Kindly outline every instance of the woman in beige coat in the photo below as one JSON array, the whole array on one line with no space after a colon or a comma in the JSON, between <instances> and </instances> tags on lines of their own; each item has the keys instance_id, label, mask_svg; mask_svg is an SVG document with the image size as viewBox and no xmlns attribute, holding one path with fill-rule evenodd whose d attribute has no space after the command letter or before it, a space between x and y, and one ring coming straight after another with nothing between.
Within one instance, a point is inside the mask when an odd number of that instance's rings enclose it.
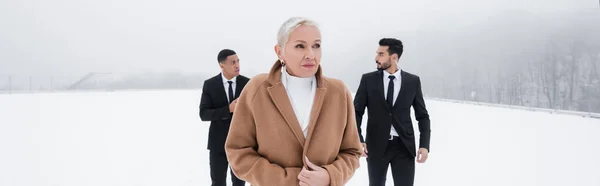
<instances>
[{"instance_id":1,"label":"woman in beige coat","mask_svg":"<svg viewBox=\"0 0 600 186\"><path fill-rule=\"evenodd\" d=\"M346 185L358 167L362 150L356 127L355 114L351 94L342 81L323 76L320 65L321 53L321 35L317 25L308 19L294 17L286 21L279 30L275 51L279 59L273 66L269 73L257 75L250 80L239 97L225 145L226 152L231 168L235 175L255 186L283 186L298 185L323 186L327 185L336 186Z\"/></svg>"}]
</instances>

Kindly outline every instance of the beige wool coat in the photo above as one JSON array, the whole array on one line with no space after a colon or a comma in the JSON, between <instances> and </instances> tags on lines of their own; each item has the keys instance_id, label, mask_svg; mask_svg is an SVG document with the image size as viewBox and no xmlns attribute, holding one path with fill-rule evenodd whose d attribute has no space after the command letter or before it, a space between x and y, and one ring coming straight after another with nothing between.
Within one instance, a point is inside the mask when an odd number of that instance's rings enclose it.
<instances>
[{"instance_id":1,"label":"beige wool coat","mask_svg":"<svg viewBox=\"0 0 600 186\"><path fill-rule=\"evenodd\" d=\"M294 186L299 185L298 176L301 170L306 164L303 157L307 156L311 162L326 169L331 179L331 186L341 186L346 184L359 167L362 149L356 126L354 106L351 94L342 81L323 76L321 66L316 73L317 87L310 116L307 137L305 137L291 105L284 86L281 81L281 65L277 62L268 74L261 74L254 77L249 81L240 95L232 120L225 147L230 166L235 175L255 186Z\"/></svg>"}]
</instances>

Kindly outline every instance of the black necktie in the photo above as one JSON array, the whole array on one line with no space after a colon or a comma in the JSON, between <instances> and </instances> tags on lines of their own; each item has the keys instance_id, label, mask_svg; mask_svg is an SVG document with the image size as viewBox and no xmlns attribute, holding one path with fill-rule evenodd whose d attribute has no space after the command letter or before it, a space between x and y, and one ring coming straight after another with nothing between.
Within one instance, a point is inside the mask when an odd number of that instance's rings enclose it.
<instances>
[{"instance_id":1,"label":"black necktie","mask_svg":"<svg viewBox=\"0 0 600 186\"><path fill-rule=\"evenodd\" d=\"M391 109L393 106L393 100L394 84L393 80L395 79L395 76L391 75L388 77L390 80L388 84L387 98L386 100L388 104L388 105Z\"/></svg>"},{"instance_id":2,"label":"black necktie","mask_svg":"<svg viewBox=\"0 0 600 186\"><path fill-rule=\"evenodd\" d=\"M228 90L229 95L228 93L229 102L230 104L233 100L233 96L234 98L233 94L234 94L233 90L232 85L233 82L231 81L227 81L229 85Z\"/></svg>"}]
</instances>

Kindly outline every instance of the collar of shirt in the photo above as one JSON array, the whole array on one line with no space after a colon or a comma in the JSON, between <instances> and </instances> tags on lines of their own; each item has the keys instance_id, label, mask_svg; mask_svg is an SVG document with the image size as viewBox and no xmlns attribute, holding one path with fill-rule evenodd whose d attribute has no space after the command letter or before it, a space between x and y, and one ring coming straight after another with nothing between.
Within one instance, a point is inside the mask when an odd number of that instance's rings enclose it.
<instances>
[{"instance_id":1,"label":"collar of shirt","mask_svg":"<svg viewBox=\"0 0 600 186\"><path fill-rule=\"evenodd\" d=\"M389 80L389 78L387 78L391 75L394 75L395 77L394 81L395 80L397 80L401 78L400 72L401 74L401 69L399 68L394 74L390 74L387 70L383 70L384 74L384 78L385 80Z\"/></svg>"},{"instance_id":2,"label":"collar of shirt","mask_svg":"<svg viewBox=\"0 0 600 186\"><path fill-rule=\"evenodd\" d=\"M224 84L228 84L228 81L232 81L235 85L236 81L237 76L236 76L229 80L227 79L226 78L223 74L224 73L221 73L222 79Z\"/></svg>"}]
</instances>

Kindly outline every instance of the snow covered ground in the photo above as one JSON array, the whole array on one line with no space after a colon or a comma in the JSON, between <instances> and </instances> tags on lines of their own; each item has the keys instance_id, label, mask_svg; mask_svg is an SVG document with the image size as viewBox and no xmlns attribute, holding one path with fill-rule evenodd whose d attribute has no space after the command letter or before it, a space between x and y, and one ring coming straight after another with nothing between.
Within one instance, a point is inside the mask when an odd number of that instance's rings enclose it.
<instances>
[{"instance_id":1,"label":"snow covered ground","mask_svg":"<svg viewBox=\"0 0 600 186\"><path fill-rule=\"evenodd\" d=\"M198 116L200 91L188 90L156 91L96 92L17 94L0 94L0 186L167 186L210 185L208 158L206 145L209 123L201 122ZM573 116L478 106L427 100L432 122L432 137L430 158L427 163L417 165L415 185L504 186L508 185L581 186L600 186L600 120ZM368 186L366 162L363 157L361 166L348 185L353 186ZM393 185L391 175L388 175L388 185Z\"/></svg>"}]
</instances>

